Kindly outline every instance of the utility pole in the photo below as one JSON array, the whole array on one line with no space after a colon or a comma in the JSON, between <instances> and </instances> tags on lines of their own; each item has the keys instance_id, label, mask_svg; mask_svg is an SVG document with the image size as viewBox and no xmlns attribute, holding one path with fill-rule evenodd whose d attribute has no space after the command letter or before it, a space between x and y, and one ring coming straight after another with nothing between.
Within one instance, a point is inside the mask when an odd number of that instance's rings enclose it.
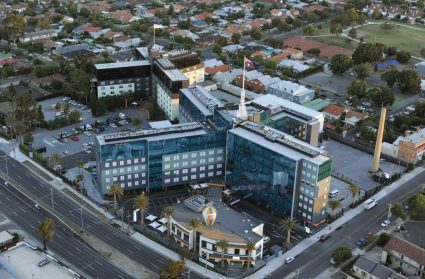
<instances>
[{"instance_id":1,"label":"utility pole","mask_svg":"<svg viewBox=\"0 0 425 279\"><path fill-rule=\"evenodd\" d=\"M387 220L389 221L392 215L391 210L392 206L390 202L388 206Z\"/></svg>"}]
</instances>

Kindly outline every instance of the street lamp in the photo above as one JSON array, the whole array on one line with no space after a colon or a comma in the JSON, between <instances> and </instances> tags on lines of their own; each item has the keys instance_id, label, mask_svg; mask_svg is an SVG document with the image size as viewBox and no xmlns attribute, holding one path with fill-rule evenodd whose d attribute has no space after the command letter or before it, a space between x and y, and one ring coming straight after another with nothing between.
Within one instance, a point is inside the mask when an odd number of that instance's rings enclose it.
<instances>
[{"instance_id":1,"label":"street lamp","mask_svg":"<svg viewBox=\"0 0 425 279\"><path fill-rule=\"evenodd\" d=\"M74 211L80 210L81 216L81 231L82 235L84 233L84 229L83 216L83 208L81 207L82 208L73 209L75 210L70 210L69 213L70 213Z\"/></svg>"}]
</instances>

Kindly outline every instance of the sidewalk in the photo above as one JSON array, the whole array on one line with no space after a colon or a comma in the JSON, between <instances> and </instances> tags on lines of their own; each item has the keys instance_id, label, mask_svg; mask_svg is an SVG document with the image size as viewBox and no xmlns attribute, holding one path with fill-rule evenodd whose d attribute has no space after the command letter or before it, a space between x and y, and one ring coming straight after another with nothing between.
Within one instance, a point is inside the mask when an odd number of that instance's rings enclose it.
<instances>
[{"instance_id":1,"label":"sidewalk","mask_svg":"<svg viewBox=\"0 0 425 279\"><path fill-rule=\"evenodd\" d=\"M337 227L341 226L346 223L359 214L364 210L362 206L357 206L356 208L346 211L344 215L330 225L331 230L327 227L321 230L315 234L308 238L300 242L294 247L285 253L267 263L268 264L255 273L245 278L253 279L260 278L265 278L274 271L283 265L285 259L290 256L295 257L309 248L314 244L319 241L319 237L325 233L330 233L334 231ZM372 197L379 201L383 197L392 192L396 189L402 184L408 181L421 172L425 171L425 169L421 167L417 167L415 170L403 176L398 180L389 186L384 188Z\"/></svg>"},{"instance_id":2,"label":"sidewalk","mask_svg":"<svg viewBox=\"0 0 425 279\"><path fill-rule=\"evenodd\" d=\"M152 240L137 232L130 232L131 237L142 245L170 259L175 260L179 260L180 256L176 253L159 244ZM48 183L52 186L56 188L65 194L62 190L65 188L77 195L80 196L80 193L71 187L67 187L66 185L62 185L57 181L55 176L40 166L35 162L22 153L19 149L16 149L14 155L12 151L9 155L15 159L20 162L28 161L38 169L43 172L48 176L53 179ZM191 261L186 260L186 266L192 271L209 278L216 278L223 279L228 277L223 276L219 274L209 270ZM85 197L83 201L89 204L109 220L114 222L122 227L127 227L128 224L122 225L121 221L114 219L117 217L100 207L95 203ZM8 142L4 139L0 138L0 142ZM39 175L35 171L34 174Z\"/></svg>"}]
</instances>

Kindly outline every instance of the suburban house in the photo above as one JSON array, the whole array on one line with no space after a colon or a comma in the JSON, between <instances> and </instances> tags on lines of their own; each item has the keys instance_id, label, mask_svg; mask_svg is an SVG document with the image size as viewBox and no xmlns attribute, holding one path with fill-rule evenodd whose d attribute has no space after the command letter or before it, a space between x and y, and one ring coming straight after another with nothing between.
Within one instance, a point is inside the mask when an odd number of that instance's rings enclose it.
<instances>
[{"instance_id":1,"label":"suburban house","mask_svg":"<svg viewBox=\"0 0 425 279\"><path fill-rule=\"evenodd\" d=\"M315 95L315 90L307 88L303 85L289 81L284 80L280 80L279 82L269 85L266 91L268 95L271 94L296 103L302 104L307 102L313 99Z\"/></svg>"},{"instance_id":2,"label":"suburban house","mask_svg":"<svg viewBox=\"0 0 425 279\"><path fill-rule=\"evenodd\" d=\"M20 42L27 43L25 42L30 42L41 39L48 39L54 37L56 37L58 34L57 30L49 29L48 30L44 30L33 32L26 32L19 38Z\"/></svg>"},{"instance_id":3,"label":"suburban house","mask_svg":"<svg viewBox=\"0 0 425 279\"><path fill-rule=\"evenodd\" d=\"M381 260L382 263L387 263L385 262L390 261L394 266L401 267L404 273L410 275L415 275L423 277L425 276L425 249L412 243L408 241L395 236L389 240L382 251Z\"/></svg>"},{"instance_id":4,"label":"suburban house","mask_svg":"<svg viewBox=\"0 0 425 279\"><path fill-rule=\"evenodd\" d=\"M345 108L336 104L332 104L325 108L325 109L323 112L325 119L330 120L335 120L340 118L342 114L345 110Z\"/></svg>"},{"instance_id":5,"label":"suburban house","mask_svg":"<svg viewBox=\"0 0 425 279\"><path fill-rule=\"evenodd\" d=\"M356 278L365 279L406 279L407 277L403 275L396 273L395 271L384 265L373 261L364 256L360 256L355 262L353 266L353 272Z\"/></svg>"},{"instance_id":6,"label":"suburban house","mask_svg":"<svg viewBox=\"0 0 425 279\"><path fill-rule=\"evenodd\" d=\"M340 106L336 104L330 104L323 112L326 119L331 120L339 119L345 111L345 113L346 113L344 121L347 125L351 126L355 126L356 125L358 121L366 119L368 115L364 113L356 111L349 107L346 107Z\"/></svg>"},{"instance_id":7,"label":"suburban house","mask_svg":"<svg viewBox=\"0 0 425 279\"><path fill-rule=\"evenodd\" d=\"M297 74L305 71L311 68L307 65L297 60L287 59L285 60L284 60L279 63L278 62L278 67L283 68L287 68L292 69L293 73L295 73Z\"/></svg>"},{"instance_id":8,"label":"suburban house","mask_svg":"<svg viewBox=\"0 0 425 279\"><path fill-rule=\"evenodd\" d=\"M206 74L213 75L219 72L225 72L230 70L230 66L226 64L225 64L220 60L218 60L214 58L215 59L211 59L204 61L205 71Z\"/></svg>"},{"instance_id":9,"label":"suburban house","mask_svg":"<svg viewBox=\"0 0 425 279\"><path fill-rule=\"evenodd\" d=\"M414 68L415 70L418 74L420 76L424 79L425 79L425 61L422 61L414 65Z\"/></svg>"}]
</instances>

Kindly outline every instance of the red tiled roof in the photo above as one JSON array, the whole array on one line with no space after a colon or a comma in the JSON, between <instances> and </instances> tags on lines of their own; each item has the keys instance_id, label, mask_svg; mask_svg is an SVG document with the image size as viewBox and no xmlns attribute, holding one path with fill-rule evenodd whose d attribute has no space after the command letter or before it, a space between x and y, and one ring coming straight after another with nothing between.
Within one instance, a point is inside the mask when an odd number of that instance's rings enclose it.
<instances>
[{"instance_id":1,"label":"red tiled roof","mask_svg":"<svg viewBox=\"0 0 425 279\"><path fill-rule=\"evenodd\" d=\"M332 104L325 108L324 112L325 112L331 115L338 117L344 112L345 108L335 104Z\"/></svg>"},{"instance_id":2,"label":"red tiled roof","mask_svg":"<svg viewBox=\"0 0 425 279\"><path fill-rule=\"evenodd\" d=\"M396 251L419 263L423 265L425 265L425 249L422 248L408 241L407 241L395 236L388 241L384 248L385 251L389 251L391 250Z\"/></svg>"},{"instance_id":3,"label":"red tiled roof","mask_svg":"<svg viewBox=\"0 0 425 279\"><path fill-rule=\"evenodd\" d=\"M348 119L354 117L356 117L360 119L366 119L367 117L368 116L364 113L352 110L350 110L347 112L346 119Z\"/></svg>"}]
</instances>

